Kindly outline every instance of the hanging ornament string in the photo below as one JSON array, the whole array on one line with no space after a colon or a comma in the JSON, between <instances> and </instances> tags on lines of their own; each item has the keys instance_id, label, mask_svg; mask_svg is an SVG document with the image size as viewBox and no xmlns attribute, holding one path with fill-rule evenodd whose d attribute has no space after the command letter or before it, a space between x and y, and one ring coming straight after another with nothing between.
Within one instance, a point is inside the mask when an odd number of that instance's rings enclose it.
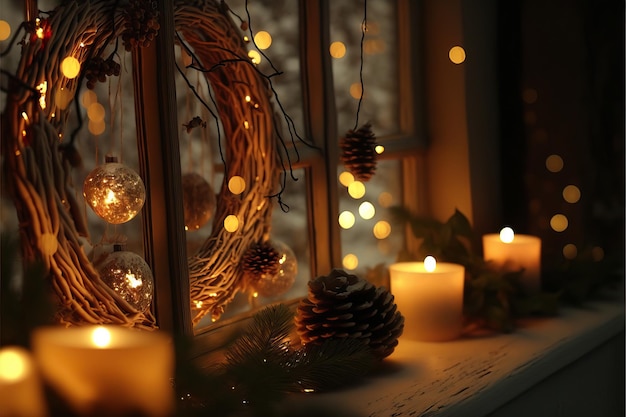
<instances>
[{"instance_id":1,"label":"hanging ornament string","mask_svg":"<svg viewBox=\"0 0 626 417\"><path fill-rule=\"evenodd\" d=\"M353 130L357 131L359 120L359 116L362 103L364 95L364 80L363 76L364 60L364 45L365 35L367 31L367 0L364 0L364 14L361 26L361 33L360 48L360 63L359 74L361 90L356 113L356 118L354 128Z\"/></svg>"}]
</instances>

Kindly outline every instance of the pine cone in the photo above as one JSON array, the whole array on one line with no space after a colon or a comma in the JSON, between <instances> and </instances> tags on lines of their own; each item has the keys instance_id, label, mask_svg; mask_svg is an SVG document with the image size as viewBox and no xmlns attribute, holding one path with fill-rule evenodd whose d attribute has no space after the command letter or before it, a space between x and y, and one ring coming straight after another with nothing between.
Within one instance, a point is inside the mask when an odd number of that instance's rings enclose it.
<instances>
[{"instance_id":1,"label":"pine cone","mask_svg":"<svg viewBox=\"0 0 626 417\"><path fill-rule=\"evenodd\" d=\"M259 277L263 275L275 275L280 268L278 251L268 242L263 242L248 249L243 256L242 266L245 274L255 277Z\"/></svg>"},{"instance_id":2,"label":"pine cone","mask_svg":"<svg viewBox=\"0 0 626 417\"><path fill-rule=\"evenodd\" d=\"M301 301L297 309L296 320L296 328L303 344L320 343L329 338L341 338L350 337L360 339L370 347L377 358L383 359L393 352L398 343L398 338L402 333L404 325L404 317L397 310L393 295L384 287L376 287L367 281L344 271L335 269L327 276L321 276L309 282L309 297Z\"/></svg>"},{"instance_id":3,"label":"pine cone","mask_svg":"<svg viewBox=\"0 0 626 417\"><path fill-rule=\"evenodd\" d=\"M371 124L367 123L362 127L355 131L350 129L344 138L340 140L341 155L341 159L345 166L356 179L364 182L369 180L374 174L376 170L377 158L378 155L375 149L377 145L375 136L371 129Z\"/></svg>"}]
</instances>

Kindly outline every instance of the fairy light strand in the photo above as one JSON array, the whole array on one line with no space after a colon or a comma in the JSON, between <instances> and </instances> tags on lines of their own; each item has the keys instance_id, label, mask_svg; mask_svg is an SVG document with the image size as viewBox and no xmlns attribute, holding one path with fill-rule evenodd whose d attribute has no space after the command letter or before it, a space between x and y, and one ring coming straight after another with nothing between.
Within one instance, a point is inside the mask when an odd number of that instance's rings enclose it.
<instances>
[{"instance_id":1,"label":"fairy light strand","mask_svg":"<svg viewBox=\"0 0 626 417\"><path fill-rule=\"evenodd\" d=\"M367 29L367 0L364 0L364 11L363 18L361 26L361 30L360 53L360 64L359 75L361 88L360 97L358 103L356 114L356 119L354 129L355 132L358 128L359 117L361 106L363 100L364 94L364 81L363 77L364 59L364 42L365 36Z\"/></svg>"}]
</instances>

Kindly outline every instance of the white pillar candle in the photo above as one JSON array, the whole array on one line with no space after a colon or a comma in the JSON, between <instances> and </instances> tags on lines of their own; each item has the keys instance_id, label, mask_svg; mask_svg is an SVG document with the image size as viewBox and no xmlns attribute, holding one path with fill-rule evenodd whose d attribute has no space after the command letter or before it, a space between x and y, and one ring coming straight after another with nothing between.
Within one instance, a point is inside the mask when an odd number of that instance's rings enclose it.
<instances>
[{"instance_id":1,"label":"white pillar candle","mask_svg":"<svg viewBox=\"0 0 626 417\"><path fill-rule=\"evenodd\" d=\"M509 271L524 270L521 277L521 284L524 290L528 294L534 294L540 291L541 287L541 277L540 273L541 263L541 239L535 236L515 234L511 228L506 227L498 234L488 234L483 236L483 256L486 261L490 261L494 263L499 267Z\"/></svg>"},{"instance_id":2,"label":"white pillar candle","mask_svg":"<svg viewBox=\"0 0 626 417\"><path fill-rule=\"evenodd\" d=\"M462 329L463 309L463 296L465 268L461 265L449 263L438 263L433 267L430 263L436 261L431 257L427 257L424 262L403 262L390 265L390 287L398 309L405 318L405 324L403 336L408 339L426 341L442 341L451 340L459 337Z\"/></svg>"},{"instance_id":3,"label":"white pillar candle","mask_svg":"<svg viewBox=\"0 0 626 417\"><path fill-rule=\"evenodd\" d=\"M138 414L158 417L172 415L174 410L174 393L172 383L174 364L173 346L170 338L165 333L134 330L119 326L86 326L73 328L47 327L36 329L33 334L32 342L34 354L45 379L68 404L79 415L123 415Z\"/></svg>"},{"instance_id":4,"label":"white pillar candle","mask_svg":"<svg viewBox=\"0 0 626 417\"><path fill-rule=\"evenodd\" d=\"M34 361L30 354L26 349L14 345L0 349L0 417L43 417L47 415L42 386Z\"/></svg>"}]
</instances>

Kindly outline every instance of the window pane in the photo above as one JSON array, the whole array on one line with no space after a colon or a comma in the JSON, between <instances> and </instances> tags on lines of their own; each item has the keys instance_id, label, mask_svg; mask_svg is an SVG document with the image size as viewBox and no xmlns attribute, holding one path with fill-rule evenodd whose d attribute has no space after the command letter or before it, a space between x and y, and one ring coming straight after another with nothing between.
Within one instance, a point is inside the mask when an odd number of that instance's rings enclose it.
<instances>
[{"instance_id":1,"label":"window pane","mask_svg":"<svg viewBox=\"0 0 626 417\"><path fill-rule=\"evenodd\" d=\"M401 205L401 162L397 160L384 160L379 162L376 173L368 182L362 183L353 180L352 176L341 167L338 171L340 204L338 221L341 228L341 238L343 262L343 267L361 276L366 277L368 271L380 264L388 264L394 261L401 248L403 240L403 230L393 230L387 208L396 205Z\"/></svg>"},{"instance_id":2,"label":"window pane","mask_svg":"<svg viewBox=\"0 0 626 417\"><path fill-rule=\"evenodd\" d=\"M270 98L276 116L274 120L285 146L278 145L287 178L282 200L290 208L287 213L283 212L276 198L272 198L272 225L266 229L270 243L280 252L287 247L288 258L294 258L294 282L289 282L289 276L258 278L254 282L244 276L244 287L240 288L219 319L220 323L272 302L287 300L306 294L306 283L310 277L306 188L303 169L294 171L293 175L300 181L292 181L290 173L289 158L284 156L285 148L291 149L290 132L303 132L302 96L300 82L298 2L254 1L236 0L228 2L232 19L246 45L247 57L266 78L276 95ZM194 221L186 221L187 235L187 252L191 259L199 253L205 258L207 240L219 233L213 228L229 228L222 224L216 224L206 208L221 208L220 190L238 195L235 178L241 182L241 191L251 186L245 182L258 181L259 175L246 170L247 164L235 163L225 169L223 160L236 161L239 155L257 154L259 149L251 150L254 146L224 151L233 127L240 125L254 133L256 115L260 115L263 123L267 113L262 100L254 100L261 95L273 94L260 83L252 84L253 76L248 76L240 70L245 52L233 51L224 65L210 65L216 71L229 71L223 76L228 79L229 86L208 85L204 72L198 70L195 54L184 46L177 51L177 62L181 73L177 82L178 120L181 125L179 134L183 180L183 189L194 190L194 181L205 191L186 193L189 197L184 204L186 216L195 217ZM245 121L235 100L224 100L223 96L231 93L218 90L230 87L234 92L246 89L251 93L242 94L241 103L253 117ZM228 262L245 271L243 261L251 259L244 256L238 259L242 246L256 244L245 236L246 242L234 244L238 249ZM208 326L218 317L207 314L195 326L196 330ZM213 99L221 105L220 111L229 119L225 124L214 116L219 114ZM211 50L204 49L201 55L213 54ZM249 225L243 228L258 230L258 226ZM243 217L238 224L244 224L250 220ZM266 134L260 133L259 141L265 140ZM228 190L223 189L224 180L228 181ZM292 149L290 160L296 160ZM213 288L202 283L201 288ZM203 306L201 299L197 305Z\"/></svg>"},{"instance_id":3,"label":"window pane","mask_svg":"<svg viewBox=\"0 0 626 417\"><path fill-rule=\"evenodd\" d=\"M339 130L342 133L354 127L361 90L364 93L359 116L359 126L370 121L377 136L399 133L397 69L397 10L395 1L367 1L367 29L363 43L363 91L360 80L362 24L364 15L363 0L356 2L330 1L331 26L330 31L331 38L330 53L333 58L332 65Z\"/></svg>"}]
</instances>

